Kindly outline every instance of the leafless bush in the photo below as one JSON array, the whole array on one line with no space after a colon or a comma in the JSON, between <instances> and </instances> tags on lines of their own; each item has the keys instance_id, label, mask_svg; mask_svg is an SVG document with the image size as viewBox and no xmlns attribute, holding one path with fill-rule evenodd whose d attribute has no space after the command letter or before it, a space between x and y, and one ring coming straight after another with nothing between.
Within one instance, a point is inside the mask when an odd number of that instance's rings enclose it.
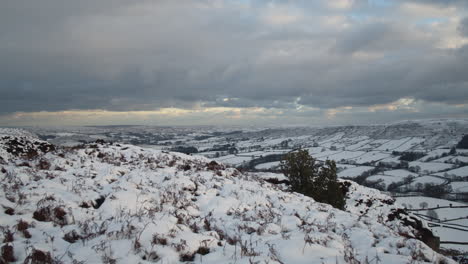
<instances>
[{"instance_id":1,"label":"leafless bush","mask_svg":"<svg viewBox=\"0 0 468 264\"><path fill-rule=\"evenodd\" d=\"M269 249L269 253L268 255L272 260L281 264L284 264L283 260L282 262L279 255L279 254L275 248L274 245L267 243L267 245Z\"/></svg>"},{"instance_id":2,"label":"leafless bush","mask_svg":"<svg viewBox=\"0 0 468 264\"><path fill-rule=\"evenodd\" d=\"M236 244L240 242L240 237L236 235L234 236L232 236L226 235L226 242L231 245L238 245Z\"/></svg>"},{"instance_id":3,"label":"leafless bush","mask_svg":"<svg viewBox=\"0 0 468 264\"><path fill-rule=\"evenodd\" d=\"M66 212L62 207L58 206L52 207L54 206L49 206L45 207L39 208L33 213L33 218L39 221L44 222L53 222L58 225L63 226L67 224L67 220L66 217L67 213Z\"/></svg>"},{"instance_id":4,"label":"leafless bush","mask_svg":"<svg viewBox=\"0 0 468 264\"><path fill-rule=\"evenodd\" d=\"M159 261L160 258L158 254L154 251L149 251L151 252L145 252L145 253L142 258L144 260L152 262L156 262Z\"/></svg>"},{"instance_id":5,"label":"leafless bush","mask_svg":"<svg viewBox=\"0 0 468 264\"><path fill-rule=\"evenodd\" d=\"M13 215L15 214L15 210L14 209L10 207L6 207L4 211L5 214L9 215Z\"/></svg>"},{"instance_id":6,"label":"leafless bush","mask_svg":"<svg viewBox=\"0 0 468 264\"><path fill-rule=\"evenodd\" d=\"M348 236L345 234L343 234L342 239L343 237L344 245L344 259L346 263L353 264L361 264L361 263L357 258L355 250L352 245L350 241Z\"/></svg>"},{"instance_id":7,"label":"leafless bush","mask_svg":"<svg viewBox=\"0 0 468 264\"><path fill-rule=\"evenodd\" d=\"M185 253L183 254L181 254L180 257L180 261L185 262L194 261L195 258L195 254Z\"/></svg>"},{"instance_id":8,"label":"leafless bush","mask_svg":"<svg viewBox=\"0 0 468 264\"><path fill-rule=\"evenodd\" d=\"M46 252L36 249L33 248L31 253L27 256L23 263L26 264L56 264L60 262L58 261L53 259L50 253L51 252Z\"/></svg>"},{"instance_id":9,"label":"leafless bush","mask_svg":"<svg viewBox=\"0 0 468 264\"><path fill-rule=\"evenodd\" d=\"M83 238L74 230L73 230L69 232L64 235L63 239L66 241L70 243L74 243L79 240Z\"/></svg>"},{"instance_id":10,"label":"leafless bush","mask_svg":"<svg viewBox=\"0 0 468 264\"><path fill-rule=\"evenodd\" d=\"M41 170L49 170L51 166L50 162L44 159L40 159L36 167Z\"/></svg>"},{"instance_id":11,"label":"leafless bush","mask_svg":"<svg viewBox=\"0 0 468 264\"><path fill-rule=\"evenodd\" d=\"M154 234L152 238L151 243L153 245L163 245L163 246L167 245L167 238L163 237L163 236L158 234Z\"/></svg>"},{"instance_id":12,"label":"leafless bush","mask_svg":"<svg viewBox=\"0 0 468 264\"><path fill-rule=\"evenodd\" d=\"M126 220L122 225L120 229L120 230L109 232L107 232L107 236L108 238L121 239L131 239L135 234L137 230L135 226L132 223L131 225L131 220Z\"/></svg>"},{"instance_id":13,"label":"leafless bush","mask_svg":"<svg viewBox=\"0 0 468 264\"><path fill-rule=\"evenodd\" d=\"M249 241L245 240L245 241L240 240L239 245L240 243L241 255L242 256L246 256L250 257L259 256L260 254L259 252L255 251L255 248L251 240Z\"/></svg>"},{"instance_id":14,"label":"leafless bush","mask_svg":"<svg viewBox=\"0 0 468 264\"><path fill-rule=\"evenodd\" d=\"M27 229L30 227L30 224L27 222L21 219L17 224L16 227L18 231L22 233L25 238L31 238L31 235Z\"/></svg>"},{"instance_id":15,"label":"leafless bush","mask_svg":"<svg viewBox=\"0 0 468 264\"><path fill-rule=\"evenodd\" d=\"M205 255L210 253L210 249L209 248L205 246L202 246L198 248L196 252L196 253L201 255Z\"/></svg>"},{"instance_id":16,"label":"leafless bush","mask_svg":"<svg viewBox=\"0 0 468 264\"><path fill-rule=\"evenodd\" d=\"M8 227L2 227L3 235L4 239L3 237L3 243L7 243L15 241L14 240L14 232L11 232Z\"/></svg>"},{"instance_id":17,"label":"leafless bush","mask_svg":"<svg viewBox=\"0 0 468 264\"><path fill-rule=\"evenodd\" d=\"M291 235L288 233L291 231L286 228L282 226L281 228L281 232L280 232L283 239L285 240L289 240Z\"/></svg>"},{"instance_id":18,"label":"leafless bush","mask_svg":"<svg viewBox=\"0 0 468 264\"><path fill-rule=\"evenodd\" d=\"M15 262L16 260L15 256L14 255L14 250L13 246L9 244L6 244L1 247L1 252L0 263L4 263Z\"/></svg>"},{"instance_id":19,"label":"leafless bush","mask_svg":"<svg viewBox=\"0 0 468 264\"><path fill-rule=\"evenodd\" d=\"M427 262L431 262L431 260L426 257L419 244L415 245L416 244L410 244L409 247L411 251L411 256L410 254L411 259L409 263L414 263Z\"/></svg>"},{"instance_id":20,"label":"leafless bush","mask_svg":"<svg viewBox=\"0 0 468 264\"><path fill-rule=\"evenodd\" d=\"M104 235L106 233L108 226L108 221L102 221L100 224L90 219L89 220L78 222L78 226L80 229L81 233L80 235L83 241L89 240L94 238L100 235Z\"/></svg>"},{"instance_id":21,"label":"leafless bush","mask_svg":"<svg viewBox=\"0 0 468 264\"><path fill-rule=\"evenodd\" d=\"M187 247L187 241L182 239L181 239L179 243L174 243L171 245L177 252L181 252L185 250Z\"/></svg>"},{"instance_id":22,"label":"leafless bush","mask_svg":"<svg viewBox=\"0 0 468 264\"><path fill-rule=\"evenodd\" d=\"M101 258L102 262L105 264L116 264L117 262L117 260L111 256L106 254L104 254Z\"/></svg>"}]
</instances>

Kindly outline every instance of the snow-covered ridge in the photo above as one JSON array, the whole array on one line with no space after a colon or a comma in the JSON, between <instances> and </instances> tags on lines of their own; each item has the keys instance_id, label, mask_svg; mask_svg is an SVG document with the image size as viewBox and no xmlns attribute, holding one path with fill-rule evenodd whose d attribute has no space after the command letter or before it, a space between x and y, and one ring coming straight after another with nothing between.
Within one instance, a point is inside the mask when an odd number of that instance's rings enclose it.
<instances>
[{"instance_id":1,"label":"snow-covered ridge","mask_svg":"<svg viewBox=\"0 0 468 264\"><path fill-rule=\"evenodd\" d=\"M3 259L20 263L38 258L65 263L79 262L90 263L177 263L181 262L208 263L360 263L411 263L415 261L430 263L452 263L452 261L438 254L416 238L416 230L403 224L398 218L388 219L397 207L390 198L376 191L349 183L347 212L341 211L302 195L283 191L278 187L261 179L262 175L245 174L205 158L142 148L130 145L110 144L101 142L70 148L55 148L29 134L14 130L2 129L0 135L0 177L2 188L0 195L0 237ZM37 155L24 155L23 147L35 150ZM17 144L18 151L10 151L12 144Z\"/></svg>"}]
</instances>

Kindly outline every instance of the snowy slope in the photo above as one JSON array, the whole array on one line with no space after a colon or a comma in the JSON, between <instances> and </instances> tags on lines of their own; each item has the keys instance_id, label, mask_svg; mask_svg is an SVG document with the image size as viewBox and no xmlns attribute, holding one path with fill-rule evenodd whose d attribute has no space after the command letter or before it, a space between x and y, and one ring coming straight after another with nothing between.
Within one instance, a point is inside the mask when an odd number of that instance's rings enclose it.
<instances>
[{"instance_id":1,"label":"snowy slope","mask_svg":"<svg viewBox=\"0 0 468 264\"><path fill-rule=\"evenodd\" d=\"M1 245L2 249L12 249L14 259L20 263L40 257L64 263L177 263L183 262L206 263L354 263L379 258L378 263L455 263L433 251L417 239L417 231L403 223L393 212L397 207L389 197L375 190L348 183L347 213L299 194L287 192L261 179L266 175L245 174L202 157L195 157L126 145L99 143L70 148L53 148L29 135L2 129L0 137L0 177L2 188L0 195ZM28 156L20 151L25 146L43 148ZM3 151L17 146L17 152Z\"/></svg>"},{"instance_id":2,"label":"snowy slope","mask_svg":"<svg viewBox=\"0 0 468 264\"><path fill-rule=\"evenodd\" d=\"M434 225L431 226L431 230L440 237L441 241L449 241L466 242L466 238L468 233L468 212L467 208L435 208L438 207L447 207L451 205L455 207L460 206L466 206L466 204L457 202L434 198L418 196L414 197L401 197L397 198L397 203L401 205L411 207L415 209L420 209L423 202L427 204L425 208L434 208L435 216L441 221L433 221ZM441 247L464 251L468 251L468 245L446 244L442 244ZM423 215L428 215L428 210L422 210L417 212L415 212Z\"/></svg>"}]
</instances>

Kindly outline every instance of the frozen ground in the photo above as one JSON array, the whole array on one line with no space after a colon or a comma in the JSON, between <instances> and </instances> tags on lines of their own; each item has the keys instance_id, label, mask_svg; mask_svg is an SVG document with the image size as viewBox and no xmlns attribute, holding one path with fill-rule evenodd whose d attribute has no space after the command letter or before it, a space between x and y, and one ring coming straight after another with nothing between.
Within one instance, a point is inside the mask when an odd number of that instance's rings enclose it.
<instances>
[{"instance_id":1,"label":"frozen ground","mask_svg":"<svg viewBox=\"0 0 468 264\"><path fill-rule=\"evenodd\" d=\"M399 197L397 200L398 204L408 207L412 206L412 209L429 208L433 208L432 211L435 212L436 219L430 220L431 228L441 239L441 241L445 241L466 242L468 235L468 208L436 208L439 207L449 207L451 203L452 207L463 206L467 206L468 204L455 202L441 199L426 197ZM464 251L468 251L468 245L446 244L441 244L442 247ZM429 210L424 210L412 212L426 216L430 216L434 214L429 214ZM427 205L423 204L427 202Z\"/></svg>"},{"instance_id":2,"label":"frozen ground","mask_svg":"<svg viewBox=\"0 0 468 264\"><path fill-rule=\"evenodd\" d=\"M408 218L395 212L398 208L389 197L378 192L352 183L348 184L346 211L341 211L299 194L285 191L281 187L265 182L265 178L274 177L275 174L243 173L199 156L191 156L122 144L94 143L72 148L56 148L22 131L0 130L0 175L2 191L0 195L1 244L2 252L8 249L17 263L45 258L51 262L76 263L182 263L356 263L378 258L380 263L456 263L435 252L415 238L418 231L398 220Z\"/></svg>"}]
</instances>

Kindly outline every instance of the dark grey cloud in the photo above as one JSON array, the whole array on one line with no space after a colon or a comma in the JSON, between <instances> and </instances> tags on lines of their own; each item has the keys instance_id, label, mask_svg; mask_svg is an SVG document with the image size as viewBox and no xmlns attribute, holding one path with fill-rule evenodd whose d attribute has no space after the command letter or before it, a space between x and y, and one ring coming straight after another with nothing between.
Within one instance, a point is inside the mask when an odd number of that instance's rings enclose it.
<instances>
[{"instance_id":1,"label":"dark grey cloud","mask_svg":"<svg viewBox=\"0 0 468 264\"><path fill-rule=\"evenodd\" d=\"M468 17L464 17L466 18L462 19L459 25L458 29L461 35L465 37L468 37Z\"/></svg>"},{"instance_id":2,"label":"dark grey cloud","mask_svg":"<svg viewBox=\"0 0 468 264\"><path fill-rule=\"evenodd\" d=\"M465 0L399 0L399 2L412 2L426 4L442 6L467 6L468 4Z\"/></svg>"},{"instance_id":3,"label":"dark grey cloud","mask_svg":"<svg viewBox=\"0 0 468 264\"><path fill-rule=\"evenodd\" d=\"M242 6L243 2L202 0L160 1L67 1L49 0L41 1L7 0L0 11L0 113L10 113L18 111L55 111L73 109L105 109L114 111L147 110L169 107L191 108L201 104L205 106L287 108L294 109L300 104L326 109L348 106L363 107L393 102L405 96L434 103L459 104L468 103L468 64L468 46L446 49L437 48L437 42L443 37L428 25L410 25L406 18L398 16L395 6L375 5L358 1L348 10L335 10L323 2L258 1L248 6ZM462 1L423 1L427 4L461 6ZM461 35L468 36L466 18L457 26ZM385 7L392 10L391 15L385 15Z\"/></svg>"}]
</instances>

